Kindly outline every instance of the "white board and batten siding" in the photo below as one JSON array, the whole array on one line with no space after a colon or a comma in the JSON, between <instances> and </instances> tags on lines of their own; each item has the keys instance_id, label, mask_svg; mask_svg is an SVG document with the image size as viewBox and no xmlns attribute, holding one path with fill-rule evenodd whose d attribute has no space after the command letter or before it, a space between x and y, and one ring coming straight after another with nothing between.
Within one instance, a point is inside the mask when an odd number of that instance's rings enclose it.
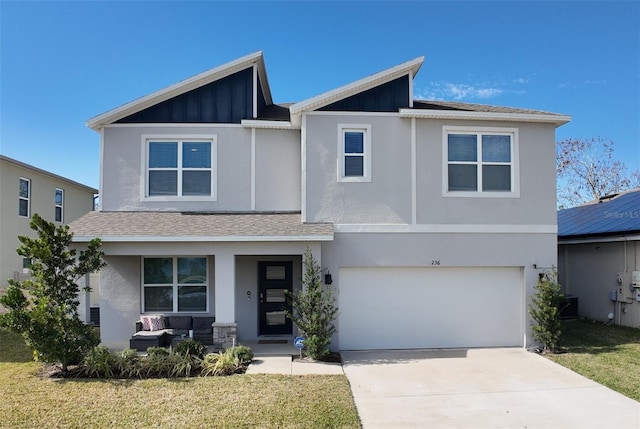
<instances>
[{"instance_id":1,"label":"white board and batten siding","mask_svg":"<svg viewBox=\"0 0 640 429\"><path fill-rule=\"evenodd\" d=\"M435 268L413 267L368 267L364 268L341 268L339 272L340 291L339 296L339 346L341 350L443 348L524 346L525 314L523 277L522 268L439 267Z\"/></svg>"}]
</instances>

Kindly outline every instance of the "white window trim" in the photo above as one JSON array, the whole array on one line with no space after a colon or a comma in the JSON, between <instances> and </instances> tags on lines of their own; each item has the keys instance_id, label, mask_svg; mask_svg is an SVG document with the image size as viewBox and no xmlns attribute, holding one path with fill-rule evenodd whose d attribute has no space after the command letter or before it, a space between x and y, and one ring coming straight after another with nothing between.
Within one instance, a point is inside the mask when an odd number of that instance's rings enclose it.
<instances>
[{"instance_id":1,"label":"white window trim","mask_svg":"<svg viewBox=\"0 0 640 429\"><path fill-rule=\"evenodd\" d=\"M495 127L444 126L442 132L442 194L444 197L485 198L520 198L519 164L519 131L517 128ZM455 134L457 133L506 135L511 135L511 192L491 191L482 191L481 186L481 168L477 169L479 178L477 191L448 191L448 134ZM479 160L476 164L480 167L483 163ZM480 138L477 145L481 145L481 140Z\"/></svg>"},{"instance_id":2,"label":"white window trim","mask_svg":"<svg viewBox=\"0 0 640 429\"><path fill-rule=\"evenodd\" d=\"M60 188L56 188L55 190L54 197L54 220L55 222L64 223L64 202L65 196L64 189ZM60 204L57 204L55 197L55 196L59 190L61 193L62 199ZM59 206L60 210L60 214L61 212L60 220L56 220L56 210Z\"/></svg>"},{"instance_id":3,"label":"white window trim","mask_svg":"<svg viewBox=\"0 0 640 429\"><path fill-rule=\"evenodd\" d=\"M24 216L20 214L20 205L18 205L18 216L21 217L26 218L30 218L31 212L31 196L32 190L31 183L32 183L30 179L22 177L19 177L18 189L18 193L19 201L20 203L20 200L26 200L27 202L27 212L26 216ZM24 181L23 180L27 182L28 184L28 195L26 198L21 196L20 193L20 181Z\"/></svg>"},{"instance_id":4,"label":"white window trim","mask_svg":"<svg viewBox=\"0 0 640 429\"><path fill-rule=\"evenodd\" d=\"M165 287L170 285L168 284L153 284L145 285L144 280L144 260L147 258L168 258L172 259L173 269L173 277L171 286L173 287L173 308L171 313L187 314L192 313L202 314L209 313L210 287L209 258L202 255L160 256L142 256L140 260L140 277L141 281L140 298L141 307L140 310L141 314L151 314L154 312L145 312L145 296L144 291L146 287ZM178 272L177 271L177 262L179 258L205 258L206 262L206 282L199 284L179 284L177 281ZM178 311L178 286L206 286L206 311Z\"/></svg>"},{"instance_id":5,"label":"white window trim","mask_svg":"<svg viewBox=\"0 0 640 429\"><path fill-rule=\"evenodd\" d=\"M171 201L195 202L200 201L217 201L217 178L218 174L217 161L217 135L195 134L190 135L144 134L141 137L142 156L141 154L141 184L140 189L141 201L158 201L156 202ZM148 196L149 180L148 181L149 144L150 142L177 142L190 141L197 142L211 142L211 196ZM181 177L178 173L178 190L181 191ZM178 165L181 165L181 151L178 149ZM178 171L181 171L181 167L178 167Z\"/></svg>"},{"instance_id":6,"label":"white window trim","mask_svg":"<svg viewBox=\"0 0 640 429\"><path fill-rule=\"evenodd\" d=\"M371 160L372 156L371 151L371 124L338 124L338 143L337 178L338 182L371 182ZM344 137L345 133L351 131L364 132L363 176L344 176L344 161L346 155L344 151Z\"/></svg>"}]
</instances>

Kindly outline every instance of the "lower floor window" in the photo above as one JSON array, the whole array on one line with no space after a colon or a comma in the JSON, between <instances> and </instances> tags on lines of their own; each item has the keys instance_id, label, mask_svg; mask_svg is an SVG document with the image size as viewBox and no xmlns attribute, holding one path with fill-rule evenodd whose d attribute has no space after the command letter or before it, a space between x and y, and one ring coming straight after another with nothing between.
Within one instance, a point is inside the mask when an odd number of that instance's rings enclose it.
<instances>
[{"instance_id":1,"label":"lower floor window","mask_svg":"<svg viewBox=\"0 0 640 429\"><path fill-rule=\"evenodd\" d=\"M148 257L143 259L143 312L206 312L209 292L208 281L207 257Z\"/></svg>"}]
</instances>

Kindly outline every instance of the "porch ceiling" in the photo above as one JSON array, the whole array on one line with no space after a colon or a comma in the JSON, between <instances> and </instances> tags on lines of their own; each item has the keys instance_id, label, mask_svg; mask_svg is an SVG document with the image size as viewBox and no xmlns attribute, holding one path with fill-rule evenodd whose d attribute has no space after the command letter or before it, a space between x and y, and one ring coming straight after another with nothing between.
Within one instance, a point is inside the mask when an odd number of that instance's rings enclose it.
<instances>
[{"instance_id":1,"label":"porch ceiling","mask_svg":"<svg viewBox=\"0 0 640 429\"><path fill-rule=\"evenodd\" d=\"M333 241L334 228L332 223L302 223L300 213L211 213L189 212L101 212L95 211L88 213L70 224L70 230L74 235L73 242L87 242L96 237L100 238L104 242L151 242L174 241L192 242L213 241Z\"/></svg>"}]
</instances>

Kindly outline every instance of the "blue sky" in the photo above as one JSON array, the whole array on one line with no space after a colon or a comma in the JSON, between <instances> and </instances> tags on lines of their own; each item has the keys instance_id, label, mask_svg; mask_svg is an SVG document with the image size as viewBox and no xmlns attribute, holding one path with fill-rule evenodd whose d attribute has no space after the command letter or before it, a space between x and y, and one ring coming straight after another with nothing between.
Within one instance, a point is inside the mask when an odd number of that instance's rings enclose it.
<instances>
[{"instance_id":1,"label":"blue sky","mask_svg":"<svg viewBox=\"0 0 640 429\"><path fill-rule=\"evenodd\" d=\"M99 135L85 126L86 120L120 105L257 50L263 50L274 102L300 101L422 55L426 60L414 82L415 98L453 100L536 109L572 115L574 121L557 129L557 138L598 136L615 141L616 155L632 169L640 168L640 1L519 1L473 2L398 1L284 2L107 1L37 2L0 0L0 153L91 186L98 186Z\"/></svg>"}]
</instances>

